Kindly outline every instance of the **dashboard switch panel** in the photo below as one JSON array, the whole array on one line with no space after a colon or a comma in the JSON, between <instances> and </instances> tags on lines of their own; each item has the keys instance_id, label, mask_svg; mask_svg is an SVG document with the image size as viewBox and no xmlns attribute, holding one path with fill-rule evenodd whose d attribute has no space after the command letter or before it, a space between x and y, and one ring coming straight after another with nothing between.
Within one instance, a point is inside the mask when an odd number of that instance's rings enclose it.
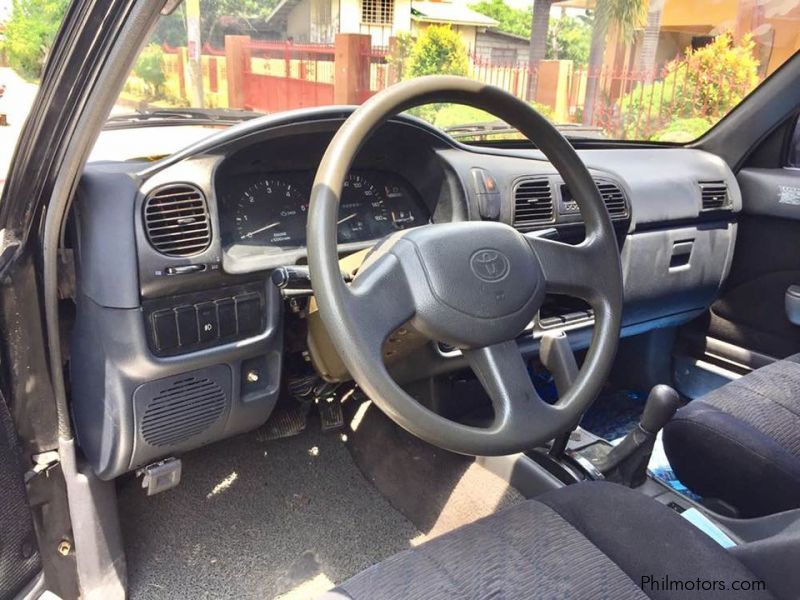
<instances>
[{"instance_id":1,"label":"dashboard switch panel","mask_svg":"<svg viewBox=\"0 0 800 600\"><path fill-rule=\"evenodd\" d=\"M157 356L169 356L187 353L259 334L264 330L264 316L266 303L263 291L263 282L221 288L206 292L199 292L145 301L143 305L148 326L150 349Z\"/></svg>"}]
</instances>

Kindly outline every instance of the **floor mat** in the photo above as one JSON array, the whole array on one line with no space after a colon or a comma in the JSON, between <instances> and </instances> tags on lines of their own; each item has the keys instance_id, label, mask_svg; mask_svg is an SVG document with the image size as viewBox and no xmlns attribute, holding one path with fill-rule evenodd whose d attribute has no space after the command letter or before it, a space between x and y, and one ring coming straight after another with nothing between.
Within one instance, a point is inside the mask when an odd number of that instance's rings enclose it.
<instances>
[{"instance_id":1,"label":"floor mat","mask_svg":"<svg viewBox=\"0 0 800 600\"><path fill-rule=\"evenodd\" d=\"M346 411L346 429L349 440L348 445L359 468L383 495L424 534L417 542L435 537L524 500L520 494L504 480L474 462L473 458L445 451L420 440L395 424L369 401L352 405Z\"/></svg>"},{"instance_id":2,"label":"floor mat","mask_svg":"<svg viewBox=\"0 0 800 600\"><path fill-rule=\"evenodd\" d=\"M592 433L610 441L623 437L636 425L644 409L647 394L628 390L614 390L612 391L603 391L584 416L580 425Z\"/></svg>"},{"instance_id":3,"label":"floor mat","mask_svg":"<svg viewBox=\"0 0 800 600\"><path fill-rule=\"evenodd\" d=\"M128 557L129 587L131 599L270 598L289 593L288 598L310 598L384 558L408 547L421 533L364 479L337 434L319 434L319 424L312 419L306 431L299 436L266 442L259 431L224 441L183 456L183 480L177 488L149 498L145 496L138 479L128 479L119 489L120 514Z\"/></svg>"},{"instance_id":4,"label":"floor mat","mask_svg":"<svg viewBox=\"0 0 800 600\"><path fill-rule=\"evenodd\" d=\"M677 478L670 465L663 447L662 432L659 432L648 466L648 471L651 476L659 480L677 492L693 500L700 502L702 498L690 490Z\"/></svg>"}]
</instances>

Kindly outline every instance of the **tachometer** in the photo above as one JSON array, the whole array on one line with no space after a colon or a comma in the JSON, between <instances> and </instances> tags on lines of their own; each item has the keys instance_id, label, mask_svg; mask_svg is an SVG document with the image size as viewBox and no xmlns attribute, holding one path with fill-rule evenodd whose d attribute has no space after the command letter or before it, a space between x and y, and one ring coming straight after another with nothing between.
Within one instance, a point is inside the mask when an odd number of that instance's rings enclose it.
<instances>
[{"instance_id":1,"label":"tachometer","mask_svg":"<svg viewBox=\"0 0 800 600\"><path fill-rule=\"evenodd\" d=\"M234 243L248 245L288 247L297 247L305 245L305 231L308 204L304 193L294 185L279 179L272 178L259 181L249 187L238 200L234 207Z\"/></svg>"}]
</instances>

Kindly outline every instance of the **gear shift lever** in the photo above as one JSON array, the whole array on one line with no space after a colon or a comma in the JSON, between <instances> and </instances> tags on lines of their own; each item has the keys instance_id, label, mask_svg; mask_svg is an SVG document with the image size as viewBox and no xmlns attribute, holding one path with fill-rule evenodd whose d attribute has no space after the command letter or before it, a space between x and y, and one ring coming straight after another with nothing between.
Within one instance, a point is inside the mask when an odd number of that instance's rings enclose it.
<instances>
[{"instance_id":1,"label":"gear shift lever","mask_svg":"<svg viewBox=\"0 0 800 600\"><path fill-rule=\"evenodd\" d=\"M650 392L640 421L635 428L596 465L608 480L623 484L629 487L637 487L646 481L646 471L658 432L661 430L683 404L677 392L667 385L656 385Z\"/></svg>"}]
</instances>

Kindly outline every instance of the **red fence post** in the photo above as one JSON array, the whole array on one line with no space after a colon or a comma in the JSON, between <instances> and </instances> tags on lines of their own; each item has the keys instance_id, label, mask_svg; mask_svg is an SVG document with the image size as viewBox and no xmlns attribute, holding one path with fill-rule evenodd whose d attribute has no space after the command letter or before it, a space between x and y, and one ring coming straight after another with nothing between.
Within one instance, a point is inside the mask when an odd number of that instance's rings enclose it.
<instances>
[{"instance_id":1,"label":"red fence post","mask_svg":"<svg viewBox=\"0 0 800 600\"><path fill-rule=\"evenodd\" d=\"M369 92L370 86L370 64L371 36L367 34L347 34L341 33L336 35L335 41L334 72L334 103L339 104L360 104Z\"/></svg>"},{"instance_id":2,"label":"red fence post","mask_svg":"<svg viewBox=\"0 0 800 600\"><path fill-rule=\"evenodd\" d=\"M250 46L251 40L250 36L225 35L225 48L228 94L228 106L232 108L245 108L245 74L250 71L250 63L251 53Z\"/></svg>"}]
</instances>

